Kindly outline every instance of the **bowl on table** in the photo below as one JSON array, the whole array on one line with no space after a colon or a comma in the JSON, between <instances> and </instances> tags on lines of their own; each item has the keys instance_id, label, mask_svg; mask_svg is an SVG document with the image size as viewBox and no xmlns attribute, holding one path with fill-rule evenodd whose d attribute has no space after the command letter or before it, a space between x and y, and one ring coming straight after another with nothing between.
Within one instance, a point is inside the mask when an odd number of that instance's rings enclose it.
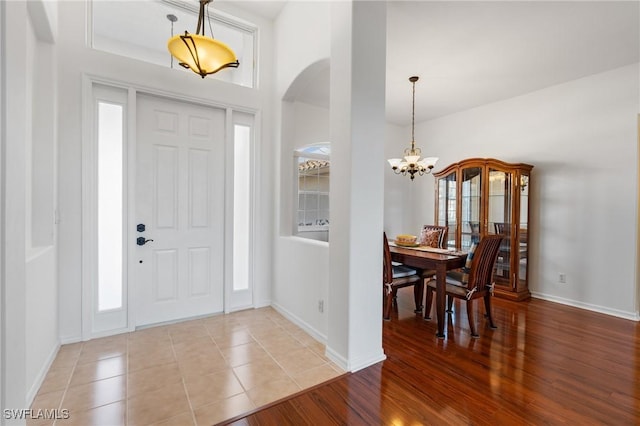
<instances>
[{"instance_id":1,"label":"bowl on table","mask_svg":"<svg viewBox=\"0 0 640 426\"><path fill-rule=\"evenodd\" d=\"M400 234L396 236L395 243L400 246L414 247L418 247L417 240L417 236L408 234Z\"/></svg>"}]
</instances>

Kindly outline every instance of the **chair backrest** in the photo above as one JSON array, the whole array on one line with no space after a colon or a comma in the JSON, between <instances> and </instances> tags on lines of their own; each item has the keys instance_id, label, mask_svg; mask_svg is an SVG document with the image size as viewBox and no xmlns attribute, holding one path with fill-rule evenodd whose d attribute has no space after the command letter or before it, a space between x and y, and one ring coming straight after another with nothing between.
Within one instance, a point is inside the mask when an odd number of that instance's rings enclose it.
<instances>
[{"instance_id":1,"label":"chair backrest","mask_svg":"<svg viewBox=\"0 0 640 426\"><path fill-rule=\"evenodd\" d=\"M485 286L490 285L492 281L494 267L500 247L500 243L504 237L501 235L487 235L481 239L476 249L472 262L469 280L467 286L470 289L475 288L479 291L483 290Z\"/></svg>"},{"instance_id":2,"label":"chair backrest","mask_svg":"<svg viewBox=\"0 0 640 426\"><path fill-rule=\"evenodd\" d=\"M383 284L388 284L393 282L393 269L390 251L387 238L385 232L383 232Z\"/></svg>"},{"instance_id":3,"label":"chair backrest","mask_svg":"<svg viewBox=\"0 0 640 426\"><path fill-rule=\"evenodd\" d=\"M497 234L507 235L507 237L510 233L510 224L506 223L495 222L494 225L496 235Z\"/></svg>"},{"instance_id":4,"label":"chair backrest","mask_svg":"<svg viewBox=\"0 0 640 426\"><path fill-rule=\"evenodd\" d=\"M439 231L438 242L438 248L443 248L443 249L447 248L448 234L448 227L444 226L430 225L423 225L422 232L429 231Z\"/></svg>"}]
</instances>

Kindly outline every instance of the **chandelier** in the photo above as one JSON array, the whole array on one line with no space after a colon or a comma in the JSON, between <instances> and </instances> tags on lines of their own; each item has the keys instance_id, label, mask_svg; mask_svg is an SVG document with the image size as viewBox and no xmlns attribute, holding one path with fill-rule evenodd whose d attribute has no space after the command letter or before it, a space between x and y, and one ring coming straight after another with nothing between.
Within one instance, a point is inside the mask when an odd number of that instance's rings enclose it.
<instances>
[{"instance_id":1,"label":"chandelier","mask_svg":"<svg viewBox=\"0 0 640 426\"><path fill-rule=\"evenodd\" d=\"M438 159L438 157L428 157L421 159L421 149L415 147L415 139L414 135L415 131L415 84L419 77L413 76L408 79L413 84L412 118L412 128L411 147L404 150L404 159L396 158L388 159L388 161L395 173L405 175L409 174L411 180L414 180L415 174L422 175L430 173Z\"/></svg>"},{"instance_id":2,"label":"chandelier","mask_svg":"<svg viewBox=\"0 0 640 426\"><path fill-rule=\"evenodd\" d=\"M239 63L234 52L225 43L215 40L211 37L205 36L204 24L205 16L205 6L213 0L199 0L200 4L196 34L189 34L186 30L184 35L177 35L170 38L167 45L170 53L178 60L180 65L198 74L203 78L207 75L215 73L225 68L230 67L237 68Z\"/></svg>"}]
</instances>

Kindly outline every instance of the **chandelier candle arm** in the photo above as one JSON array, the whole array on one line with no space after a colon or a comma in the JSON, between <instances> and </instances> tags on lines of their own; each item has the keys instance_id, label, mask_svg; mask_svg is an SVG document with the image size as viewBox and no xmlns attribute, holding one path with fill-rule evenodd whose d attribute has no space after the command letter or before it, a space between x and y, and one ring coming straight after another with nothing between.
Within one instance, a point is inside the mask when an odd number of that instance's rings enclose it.
<instances>
[{"instance_id":1,"label":"chandelier candle arm","mask_svg":"<svg viewBox=\"0 0 640 426\"><path fill-rule=\"evenodd\" d=\"M412 181L417 173L419 175L430 174L439 157L428 157L421 159L421 149L415 147L415 84L419 77L413 76L408 79L413 84L412 93L412 120L411 147L404 150L404 159L394 158L387 160L395 174L409 175Z\"/></svg>"},{"instance_id":2,"label":"chandelier candle arm","mask_svg":"<svg viewBox=\"0 0 640 426\"><path fill-rule=\"evenodd\" d=\"M186 31L181 35L172 36L169 40L167 46L172 56L178 60L180 65L198 74L203 78L209 74L213 74L225 68L237 68L239 63L233 50L226 44L205 35L205 27L204 23L205 15L205 6L209 4L212 0L200 0L199 13L196 34L190 34Z\"/></svg>"}]
</instances>

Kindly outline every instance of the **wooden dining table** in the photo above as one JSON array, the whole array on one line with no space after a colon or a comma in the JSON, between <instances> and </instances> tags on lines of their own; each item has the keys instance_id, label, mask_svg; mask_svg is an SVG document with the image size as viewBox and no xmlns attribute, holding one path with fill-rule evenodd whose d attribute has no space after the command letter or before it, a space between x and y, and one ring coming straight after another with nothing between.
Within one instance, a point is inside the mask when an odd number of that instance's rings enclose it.
<instances>
[{"instance_id":1,"label":"wooden dining table","mask_svg":"<svg viewBox=\"0 0 640 426\"><path fill-rule=\"evenodd\" d=\"M392 260L414 268L425 270L431 269L436 271L436 296L435 301L437 317L437 331L436 336L439 338L444 338L444 317L446 306L446 274L448 270L459 268L464 266L466 260L467 254L464 252L433 248L429 247L413 247L399 246L392 242L389 243Z\"/></svg>"}]
</instances>

